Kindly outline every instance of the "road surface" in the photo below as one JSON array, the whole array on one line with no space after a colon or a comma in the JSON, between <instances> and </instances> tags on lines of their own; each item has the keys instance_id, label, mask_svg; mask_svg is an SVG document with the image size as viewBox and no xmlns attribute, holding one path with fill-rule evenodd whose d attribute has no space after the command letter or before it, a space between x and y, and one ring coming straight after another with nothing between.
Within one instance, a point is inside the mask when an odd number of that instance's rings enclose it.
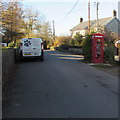
<instances>
[{"instance_id":1,"label":"road surface","mask_svg":"<svg viewBox=\"0 0 120 120\"><path fill-rule=\"evenodd\" d=\"M9 100L3 107L3 118L117 118L118 116L118 78L88 65L81 62L82 57L64 53L56 51L51 51L47 50L45 53L45 58L44 62L33 60L27 60L18 65L15 76L9 96Z\"/></svg>"}]
</instances>

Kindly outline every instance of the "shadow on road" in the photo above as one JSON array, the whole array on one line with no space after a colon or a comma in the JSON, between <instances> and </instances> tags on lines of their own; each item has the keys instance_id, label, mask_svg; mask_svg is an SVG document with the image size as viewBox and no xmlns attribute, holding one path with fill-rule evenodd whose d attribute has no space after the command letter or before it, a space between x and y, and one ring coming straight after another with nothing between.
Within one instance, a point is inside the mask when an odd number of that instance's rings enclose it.
<instances>
[{"instance_id":1,"label":"shadow on road","mask_svg":"<svg viewBox=\"0 0 120 120\"><path fill-rule=\"evenodd\" d=\"M82 55L78 55L66 54L67 53L61 54L63 53L58 54L54 53L55 54L51 54L49 55L56 56L60 59L65 60L83 60L84 58L84 56Z\"/></svg>"}]
</instances>

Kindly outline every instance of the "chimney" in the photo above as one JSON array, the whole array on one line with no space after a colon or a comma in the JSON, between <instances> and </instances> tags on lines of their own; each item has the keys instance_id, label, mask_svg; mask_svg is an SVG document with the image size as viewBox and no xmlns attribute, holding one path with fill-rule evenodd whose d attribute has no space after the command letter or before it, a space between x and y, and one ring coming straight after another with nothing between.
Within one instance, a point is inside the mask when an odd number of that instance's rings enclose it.
<instances>
[{"instance_id":1,"label":"chimney","mask_svg":"<svg viewBox=\"0 0 120 120\"><path fill-rule=\"evenodd\" d=\"M117 13L116 10L113 10L113 17L117 17Z\"/></svg>"},{"instance_id":2,"label":"chimney","mask_svg":"<svg viewBox=\"0 0 120 120\"><path fill-rule=\"evenodd\" d=\"M83 22L83 18L81 16L80 21L80 23Z\"/></svg>"}]
</instances>

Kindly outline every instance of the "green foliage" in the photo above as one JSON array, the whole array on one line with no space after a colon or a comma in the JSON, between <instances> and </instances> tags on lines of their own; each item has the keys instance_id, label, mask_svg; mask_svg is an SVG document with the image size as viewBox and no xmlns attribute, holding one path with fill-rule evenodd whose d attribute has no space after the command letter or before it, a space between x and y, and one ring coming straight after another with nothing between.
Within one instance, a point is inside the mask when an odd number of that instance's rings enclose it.
<instances>
[{"instance_id":1,"label":"green foliage","mask_svg":"<svg viewBox=\"0 0 120 120\"><path fill-rule=\"evenodd\" d=\"M59 47L61 45L70 45L71 37L69 36L59 36L61 37L56 37L56 40L54 42L54 47Z\"/></svg>"},{"instance_id":2,"label":"green foliage","mask_svg":"<svg viewBox=\"0 0 120 120\"><path fill-rule=\"evenodd\" d=\"M19 43L21 42L17 41L15 42L17 43L11 42L8 44L8 47L14 47L18 48L19 47Z\"/></svg>"},{"instance_id":3,"label":"green foliage","mask_svg":"<svg viewBox=\"0 0 120 120\"><path fill-rule=\"evenodd\" d=\"M14 47L15 46L14 42L12 42L8 44L8 47Z\"/></svg>"},{"instance_id":4,"label":"green foliage","mask_svg":"<svg viewBox=\"0 0 120 120\"><path fill-rule=\"evenodd\" d=\"M105 43L104 47L105 45L104 58L104 62L107 62L113 64L115 63L114 58L114 51L115 53L114 45L114 41L118 38L118 34L116 33L111 33L113 32L109 30L104 26L100 26L99 31L100 33L104 34L104 39Z\"/></svg>"},{"instance_id":5,"label":"green foliage","mask_svg":"<svg viewBox=\"0 0 120 120\"><path fill-rule=\"evenodd\" d=\"M81 34L77 33L76 34L76 35L72 41L71 42L72 45L81 46L81 43L83 39L83 36Z\"/></svg>"},{"instance_id":6,"label":"green foliage","mask_svg":"<svg viewBox=\"0 0 120 120\"><path fill-rule=\"evenodd\" d=\"M73 39L71 39L70 42L71 45L76 45L76 41Z\"/></svg>"},{"instance_id":7,"label":"green foliage","mask_svg":"<svg viewBox=\"0 0 120 120\"><path fill-rule=\"evenodd\" d=\"M110 46L105 48L104 58L104 62L110 63L113 64L115 63L114 58L114 50L115 52L114 44Z\"/></svg>"},{"instance_id":8,"label":"green foliage","mask_svg":"<svg viewBox=\"0 0 120 120\"><path fill-rule=\"evenodd\" d=\"M87 34L85 38L82 42L81 45L82 43L83 53L85 61L89 61L90 63L91 59L91 55L92 57L91 53L92 39L92 34Z\"/></svg>"},{"instance_id":9,"label":"green foliage","mask_svg":"<svg viewBox=\"0 0 120 120\"><path fill-rule=\"evenodd\" d=\"M70 44L76 46L81 46L82 40L83 40L83 36L81 34L77 33L76 32L76 36L74 36L74 38L70 40Z\"/></svg>"},{"instance_id":10,"label":"green foliage","mask_svg":"<svg viewBox=\"0 0 120 120\"><path fill-rule=\"evenodd\" d=\"M70 45L64 44L62 45L60 45L59 48L61 50L68 50L70 47Z\"/></svg>"},{"instance_id":11,"label":"green foliage","mask_svg":"<svg viewBox=\"0 0 120 120\"><path fill-rule=\"evenodd\" d=\"M71 42L77 42L75 40L70 37L72 36L59 36L61 37L56 37L56 39L54 43L54 47L60 50L68 50L70 48L75 48L76 47L77 48L81 46L77 46L74 44L72 43L71 45ZM77 38L77 37L76 36L76 38Z\"/></svg>"},{"instance_id":12,"label":"green foliage","mask_svg":"<svg viewBox=\"0 0 120 120\"><path fill-rule=\"evenodd\" d=\"M17 41L16 42L15 47L17 47L18 48L20 44L20 40L19 40Z\"/></svg>"}]
</instances>

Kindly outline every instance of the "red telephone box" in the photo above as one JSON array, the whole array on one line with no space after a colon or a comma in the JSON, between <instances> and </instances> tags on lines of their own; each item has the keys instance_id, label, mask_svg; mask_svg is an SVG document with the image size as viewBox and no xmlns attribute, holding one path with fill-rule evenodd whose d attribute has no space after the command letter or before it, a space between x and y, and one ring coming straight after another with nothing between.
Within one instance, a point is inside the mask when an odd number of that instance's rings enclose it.
<instances>
[{"instance_id":1,"label":"red telephone box","mask_svg":"<svg viewBox=\"0 0 120 120\"><path fill-rule=\"evenodd\" d=\"M95 33L94 35L93 33L92 40L92 62L95 63L102 63L104 59L104 35L99 33Z\"/></svg>"}]
</instances>

